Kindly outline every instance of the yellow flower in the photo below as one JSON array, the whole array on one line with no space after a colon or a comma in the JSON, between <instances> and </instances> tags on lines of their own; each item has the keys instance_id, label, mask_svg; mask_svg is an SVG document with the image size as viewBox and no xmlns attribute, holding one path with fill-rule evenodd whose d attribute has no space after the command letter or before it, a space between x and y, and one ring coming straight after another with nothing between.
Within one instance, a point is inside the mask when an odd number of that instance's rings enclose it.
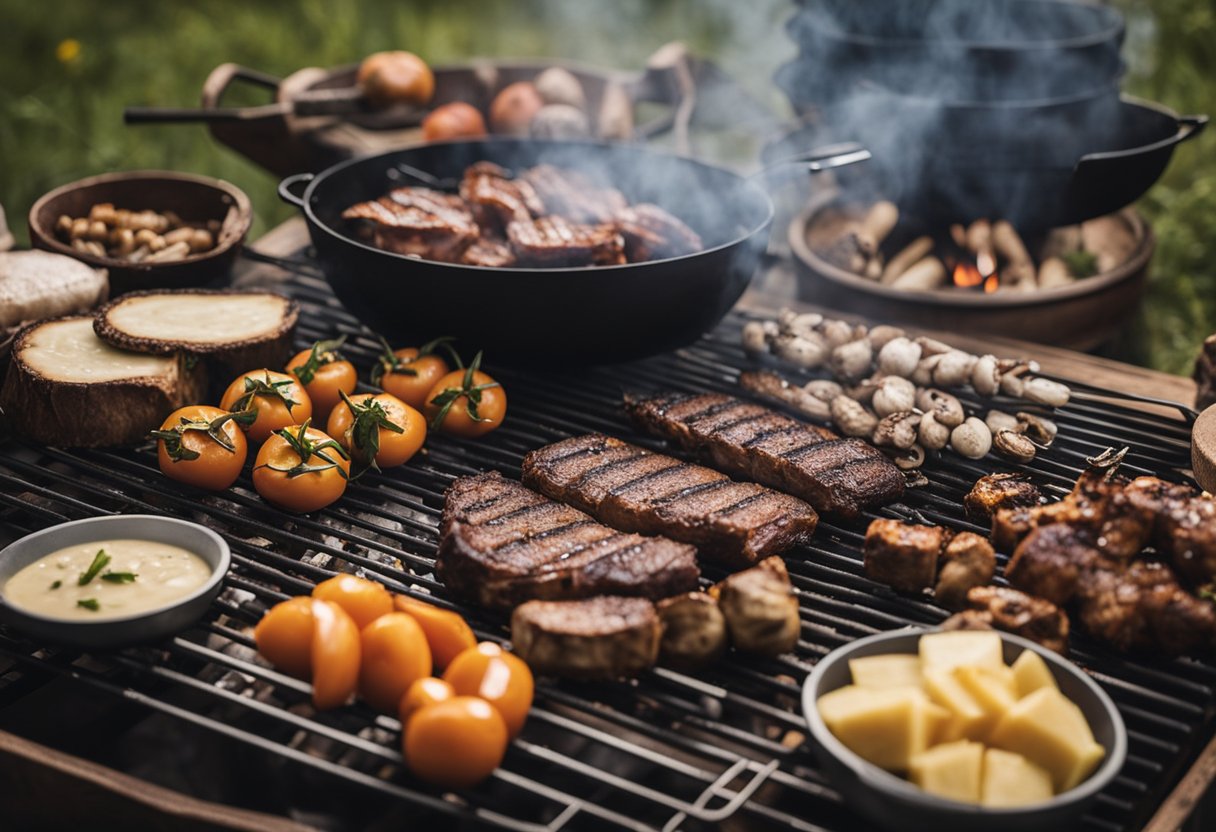
<instances>
[{"instance_id":1,"label":"yellow flower","mask_svg":"<svg viewBox=\"0 0 1216 832\"><path fill-rule=\"evenodd\" d=\"M55 54L58 61L64 64L68 64L73 63L78 60L81 50L81 45L79 41L73 38L68 38L61 41L57 46L55 50Z\"/></svg>"}]
</instances>

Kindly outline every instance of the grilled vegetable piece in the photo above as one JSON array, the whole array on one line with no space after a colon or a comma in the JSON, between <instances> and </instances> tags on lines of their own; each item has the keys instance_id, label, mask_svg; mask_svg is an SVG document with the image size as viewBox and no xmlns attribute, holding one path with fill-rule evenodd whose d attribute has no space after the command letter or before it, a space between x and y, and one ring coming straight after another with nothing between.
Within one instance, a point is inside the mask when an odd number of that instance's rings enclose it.
<instances>
[{"instance_id":1,"label":"grilled vegetable piece","mask_svg":"<svg viewBox=\"0 0 1216 832\"><path fill-rule=\"evenodd\" d=\"M730 576L710 589L710 595L717 599L735 648L741 651L773 656L792 651L796 645L801 629L798 602L784 562L779 557L769 557L754 567Z\"/></svg>"},{"instance_id":2,"label":"grilled vegetable piece","mask_svg":"<svg viewBox=\"0 0 1216 832\"><path fill-rule=\"evenodd\" d=\"M656 607L663 626L660 654L664 664L683 669L693 669L709 665L724 653L727 646L727 634L725 618L715 598L704 592L688 592L658 602Z\"/></svg>"},{"instance_id":3,"label":"grilled vegetable piece","mask_svg":"<svg viewBox=\"0 0 1216 832\"><path fill-rule=\"evenodd\" d=\"M694 547L664 539L622 533L597 523L582 512L553 501L495 472L459 479L448 489L440 530L438 575L453 591L493 608L508 609L530 599L574 599L603 594L641 596L655 599L695 589L699 575Z\"/></svg>"},{"instance_id":4,"label":"grilled vegetable piece","mask_svg":"<svg viewBox=\"0 0 1216 832\"><path fill-rule=\"evenodd\" d=\"M95 326L98 337L117 348L159 355L181 352L207 357L228 373L237 374L262 366L281 367L290 349L299 311L298 305L291 299L271 292L219 291L187 289L128 293L98 309Z\"/></svg>"},{"instance_id":5,"label":"grilled vegetable piece","mask_svg":"<svg viewBox=\"0 0 1216 832\"><path fill-rule=\"evenodd\" d=\"M527 454L522 465L524 482L550 497L574 505L614 528L646 534L659 534L697 546L701 554L733 567L752 565L767 556L784 551L812 533L818 519L813 509L802 501L752 483L735 482L713 470L661 455L604 435L592 434L563 440Z\"/></svg>"},{"instance_id":6,"label":"grilled vegetable piece","mask_svg":"<svg viewBox=\"0 0 1216 832\"><path fill-rule=\"evenodd\" d=\"M937 579L934 589L934 600L949 609L961 609L966 603L968 590L989 583L995 573L996 562L994 550L987 540L971 532L960 532L951 537L943 549L939 558Z\"/></svg>"},{"instance_id":7,"label":"grilled vegetable piece","mask_svg":"<svg viewBox=\"0 0 1216 832\"><path fill-rule=\"evenodd\" d=\"M947 533L940 527L910 524L895 520L881 518L872 521L867 530L863 547L863 566L866 577L901 591L917 593L934 587L938 562Z\"/></svg>"},{"instance_id":8,"label":"grilled vegetable piece","mask_svg":"<svg viewBox=\"0 0 1216 832\"><path fill-rule=\"evenodd\" d=\"M515 220L507 225L506 234L512 251L520 264L542 267L609 265L625 264L624 240L614 225L607 223L594 225L574 223L556 215L532 219Z\"/></svg>"},{"instance_id":9,"label":"grilled vegetable piece","mask_svg":"<svg viewBox=\"0 0 1216 832\"><path fill-rule=\"evenodd\" d=\"M579 601L531 601L520 606L513 613L511 621L511 639L519 656L538 674L587 679L606 679L634 676L653 666L658 657L662 627L654 605L647 599L615 596L601 596Z\"/></svg>"},{"instance_id":10,"label":"grilled vegetable piece","mask_svg":"<svg viewBox=\"0 0 1216 832\"><path fill-rule=\"evenodd\" d=\"M1063 655L1067 653L1070 624L1067 615L1058 607L1046 599L1034 596L1013 588L992 586L981 586L970 589L966 597L967 609L952 616L941 625L943 630L999 629L1030 640Z\"/></svg>"},{"instance_id":11,"label":"grilled vegetable piece","mask_svg":"<svg viewBox=\"0 0 1216 832\"><path fill-rule=\"evenodd\" d=\"M375 242L378 247L400 254L417 256L447 262L461 262L463 255L479 239L480 230L468 205L458 196L422 187L397 188L377 200L355 204L341 214L344 219L365 220L374 223Z\"/></svg>"},{"instance_id":12,"label":"grilled vegetable piece","mask_svg":"<svg viewBox=\"0 0 1216 832\"><path fill-rule=\"evenodd\" d=\"M1000 473L982 476L964 498L964 504L968 517L977 522L986 523L991 521L997 510L1037 506L1043 502L1043 496L1039 489L1022 474L1012 473Z\"/></svg>"},{"instance_id":13,"label":"grilled vegetable piece","mask_svg":"<svg viewBox=\"0 0 1216 832\"><path fill-rule=\"evenodd\" d=\"M171 412L204 396L205 376L201 367L189 368L183 355L155 356L114 349L95 335L92 316L62 318L22 328L13 341L11 364L0 392L0 405L16 432L36 442L63 447L98 447L130 445L143 441Z\"/></svg>"},{"instance_id":14,"label":"grilled vegetable piece","mask_svg":"<svg viewBox=\"0 0 1216 832\"><path fill-rule=\"evenodd\" d=\"M0 331L25 323L84 312L104 301L108 295L109 285L106 271L95 269L68 256L42 251L0 252Z\"/></svg>"},{"instance_id":15,"label":"grilled vegetable piece","mask_svg":"<svg viewBox=\"0 0 1216 832\"><path fill-rule=\"evenodd\" d=\"M894 501L902 495L905 479L897 467L880 452L859 439L842 439L826 429L808 425L769 408L722 394L672 394L643 398L626 398L626 407L634 422L646 432L669 439L720 469L789 492L810 503L818 511L848 519L856 518L864 508Z\"/></svg>"}]
</instances>

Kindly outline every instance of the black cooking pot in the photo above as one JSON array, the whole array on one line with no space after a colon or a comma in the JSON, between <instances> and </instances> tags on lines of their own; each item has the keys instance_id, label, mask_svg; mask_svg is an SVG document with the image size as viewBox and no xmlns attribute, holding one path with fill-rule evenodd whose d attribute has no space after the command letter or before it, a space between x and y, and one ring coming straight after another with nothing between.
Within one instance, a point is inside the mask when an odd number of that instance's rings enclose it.
<instances>
[{"instance_id":1,"label":"black cooking pot","mask_svg":"<svg viewBox=\"0 0 1216 832\"><path fill-rule=\"evenodd\" d=\"M498 360L600 363L632 359L690 343L720 320L746 289L766 245L773 212L768 195L758 184L721 168L635 145L489 138L484 140L435 143L340 163L316 175L298 174L281 181L279 195L302 210L320 263L338 298L367 325L399 344L417 344L440 335L454 335L469 347L484 347ZM340 212L355 203L380 197L393 188L412 183L400 171L418 169L440 179L458 180L467 166L484 159L515 171L543 162L584 171L613 184L632 202L654 202L683 220L700 235L706 247L699 253L658 261L607 267L538 269L477 267L423 260L384 251L356 239Z\"/></svg>"}]
</instances>

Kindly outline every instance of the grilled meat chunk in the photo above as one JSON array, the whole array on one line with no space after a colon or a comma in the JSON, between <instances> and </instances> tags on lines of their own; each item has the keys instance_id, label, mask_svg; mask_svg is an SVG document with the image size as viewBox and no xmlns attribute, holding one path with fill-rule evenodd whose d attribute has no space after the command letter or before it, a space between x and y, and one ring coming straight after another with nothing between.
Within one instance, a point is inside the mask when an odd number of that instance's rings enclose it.
<instances>
[{"instance_id":1,"label":"grilled meat chunk","mask_svg":"<svg viewBox=\"0 0 1216 832\"><path fill-rule=\"evenodd\" d=\"M1124 490L1125 497L1134 505L1143 508L1153 516L1152 543L1162 555L1169 558L1174 568L1185 578L1195 584L1205 584L1216 578L1216 501L1210 495L1200 494L1188 486L1166 482L1155 477L1137 477Z\"/></svg>"},{"instance_id":2,"label":"grilled meat chunk","mask_svg":"<svg viewBox=\"0 0 1216 832\"><path fill-rule=\"evenodd\" d=\"M967 594L966 602L969 608L986 616L995 628L1026 638L1060 654L1066 654L1070 627L1068 616L1058 607L1049 601L1008 587L980 586L971 589Z\"/></svg>"},{"instance_id":3,"label":"grilled meat chunk","mask_svg":"<svg viewBox=\"0 0 1216 832\"><path fill-rule=\"evenodd\" d=\"M470 205L479 224L485 228L494 229L505 229L509 223L519 220L525 221L544 214L545 206L527 180L513 178L510 172L490 162L478 162L466 169L459 187L459 196Z\"/></svg>"},{"instance_id":4,"label":"grilled meat chunk","mask_svg":"<svg viewBox=\"0 0 1216 832\"><path fill-rule=\"evenodd\" d=\"M1037 506L1043 502L1043 496L1039 489L1022 474L1012 473L999 473L981 477L964 499L964 504L968 517L977 522L985 523L990 522L998 509L1022 508Z\"/></svg>"},{"instance_id":5,"label":"grilled meat chunk","mask_svg":"<svg viewBox=\"0 0 1216 832\"><path fill-rule=\"evenodd\" d=\"M607 594L661 598L696 588L699 574L693 547L666 539L624 534L595 522L583 512L554 502L495 472L458 479L448 490L441 525L437 569L439 577L457 593L493 608L507 609L530 599L572 599Z\"/></svg>"},{"instance_id":6,"label":"grilled meat chunk","mask_svg":"<svg viewBox=\"0 0 1216 832\"><path fill-rule=\"evenodd\" d=\"M542 267L619 265L625 263L624 244L622 237L611 224L589 225L574 224L560 216L546 216L534 220L528 219L514 220L507 225L506 232L512 250L520 264Z\"/></svg>"},{"instance_id":7,"label":"grilled meat chunk","mask_svg":"<svg viewBox=\"0 0 1216 832\"><path fill-rule=\"evenodd\" d=\"M531 185L544 207L543 213L550 215L560 215L576 223L598 224L611 222L616 214L627 207L627 201L619 190L599 184L587 175L575 170L560 168L547 164L540 164L525 171L520 178Z\"/></svg>"},{"instance_id":8,"label":"grilled meat chunk","mask_svg":"<svg viewBox=\"0 0 1216 832\"><path fill-rule=\"evenodd\" d=\"M699 235L673 215L656 205L647 202L631 206L620 206L613 218L624 239L626 254L629 262L641 262L681 256L701 251L704 246Z\"/></svg>"},{"instance_id":9,"label":"grilled meat chunk","mask_svg":"<svg viewBox=\"0 0 1216 832\"><path fill-rule=\"evenodd\" d=\"M1064 522L1034 528L1017 547L1005 570L1006 577L1013 586L1026 592L1043 598L1062 607L1075 596L1082 581L1095 567L1102 556L1093 544L1091 534Z\"/></svg>"},{"instance_id":10,"label":"grilled meat chunk","mask_svg":"<svg viewBox=\"0 0 1216 832\"><path fill-rule=\"evenodd\" d=\"M711 588L709 594L717 599L734 647L744 652L773 656L792 651L796 645L801 629L798 602L784 563L779 557L770 557L751 568L730 576Z\"/></svg>"},{"instance_id":11,"label":"grilled meat chunk","mask_svg":"<svg viewBox=\"0 0 1216 832\"><path fill-rule=\"evenodd\" d=\"M724 653L727 645L726 622L718 603L711 595L701 592L689 592L659 601L656 606L663 628L660 650L662 663L681 669L695 669L709 665Z\"/></svg>"},{"instance_id":12,"label":"grilled meat chunk","mask_svg":"<svg viewBox=\"0 0 1216 832\"><path fill-rule=\"evenodd\" d=\"M910 524L895 520L881 518L872 521L867 530L863 546L863 567L866 577L901 591L919 593L934 587L937 570L937 563L946 539L946 531L940 527Z\"/></svg>"},{"instance_id":13,"label":"grilled meat chunk","mask_svg":"<svg viewBox=\"0 0 1216 832\"><path fill-rule=\"evenodd\" d=\"M374 223L374 238L376 246L395 253L448 262L460 262L465 252L478 238L480 230L465 202L457 196L422 187L405 187L396 189L376 200L357 204L345 210L341 216L345 219L362 219Z\"/></svg>"},{"instance_id":14,"label":"grilled meat chunk","mask_svg":"<svg viewBox=\"0 0 1216 832\"><path fill-rule=\"evenodd\" d=\"M1169 566L1158 561L1135 561L1130 564L1107 562L1092 570L1080 585L1078 610L1082 622L1089 632L1122 650L1154 649L1170 654L1179 654L1210 646L1216 633L1216 611L1211 602L1193 597L1181 587Z\"/></svg>"},{"instance_id":15,"label":"grilled meat chunk","mask_svg":"<svg viewBox=\"0 0 1216 832\"><path fill-rule=\"evenodd\" d=\"M572 504L614 528L646 534L659 534L696 545L702 554L733 568L751 565L771 554L782 552L812 534L818 519L814 509L800 500L751 483L735 482L715 471L652 452L608 436L593 434L567 439L530 452L523 461L523 482L552 498Z\"/></svg>"},{"instance_id":16,"label":"grilled meat chunk","mask_svg":"<svg viewBox=\"0 0 1216 832\"><path fill-rule=\"evenodd\" d=\"M671 394L642 398L626 398L626 407L634 422L649 433L669 439L726 472L745 477L788 492L806 500L819 511L848 519L856 518L864 508L894 501L903 495L904 477L897 467L876 449L858 439L842 439L826 429L809 425L764 406L721 394Z\"/></svg>"},{"instance_id":17,"label":"grilled meat chunk","mask_svg":"<svg viewBox=\"0 0 1216 832\"><path fill-rule=\"evenodd\" d=\"M635 676L654 665L659 653L661 624L653 604L646 599L615 596L602 596L584 600L568 601L531 601L518 606L511 616L511 638L517 654L538 674L584 679L610 679Z\"/></svg>"},{"instance_id":18,"label":"grilled meat chunk","mask_svg":"<svg viewBox=\"0 0 1216 832\"><path fill-rule=\"evenodd\" d=\"M494 238L483 237L474 242L463 254L460 262L469 265L498 268L513 267L516 263L515 257L510 247L505 241Z\"/></svg>"},{"instance_id":19,"label":"grilled meat chunk","mask_svg":"<svg viewBox=\"0 0 1216 832\"><path fill-rule=\"evenodd\" d=\"M948 609L961 609L967 601L970 590L991 582L995 572L996 562L994 550L985 538L970 532L960 532L951 537L942 550L939 560L934 596L936 601Z\"/></svg>"}]
</instances>

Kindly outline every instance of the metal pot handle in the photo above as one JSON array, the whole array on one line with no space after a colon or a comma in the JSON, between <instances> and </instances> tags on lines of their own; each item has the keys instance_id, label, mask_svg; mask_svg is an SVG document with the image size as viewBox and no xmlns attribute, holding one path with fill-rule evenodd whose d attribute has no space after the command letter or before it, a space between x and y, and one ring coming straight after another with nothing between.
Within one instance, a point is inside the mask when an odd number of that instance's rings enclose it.
<instances>
[{"instance_id":1,"label":"metal pot handle","mask_svg":"<svg viewBox=\"0 0 1216 832\"><path fill-rule=\"evenodd\" d=\"M792 168L800 173L816 174L872 159L872 153L858 142L848 142L810 149L802 153L773 162L751 175L751 178L760 179L767 184L773 185L790 178Z\"/></svg>"},{"instance_id":2,"label":"metal pot handle","mask_svg":"<svg viewBox=\"0 0 1216 832\"><path fill-rule=\"evenodd\" d=\"M315 178L315 174L308 172L289 175L278 184L277 192L281 200L301 210L305 208L305 202L302 196L297 196L292 189L298 185L307 186Z\"/></svg>"}]
</instances>

